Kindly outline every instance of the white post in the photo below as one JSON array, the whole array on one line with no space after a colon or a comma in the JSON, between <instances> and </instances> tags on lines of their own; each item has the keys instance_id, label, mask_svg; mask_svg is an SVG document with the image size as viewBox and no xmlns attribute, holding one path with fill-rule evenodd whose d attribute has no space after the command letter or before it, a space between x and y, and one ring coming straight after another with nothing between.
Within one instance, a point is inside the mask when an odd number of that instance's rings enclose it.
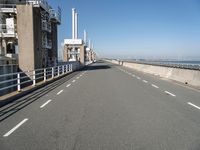
<instances>
[{"instance_id":1,"label":"white post","mask_svg":"<svg viewBox=\"0 0 200 150\"><path fill-rule=\"evenodd\" d=\"M17 76L17 88L18 92L21 91L20 78L20 73L18 73Z\"/></svg>"},{"instance_id":2,"label":"white post","mask_svg":"<svg viewBox=\"0 0 200 150\"><path fill-rule=\"evenodd\" d=\"M71 63L71 71L73 71L73 67Z\"/></svg>"},{"instance_id":3,"label":"white post","mask_svg":"<svg viewBox=\"0 0 200 150\"><path fill-rule=\"evenodd\" d=\"M36 84L36 79L35 70L33 70L33 82L32 86L35 86Z\"/></svg>"},{"instance_id":4,"label":"white post","mask_svg":"<svg viewBox=\"0 0 200 150\"><path fill-rule=\"evenodd\" d=\"M67 73L67 65L65 65L65 73Z\"/></svg>"},{"instance_id":5,"label":"white post","mask_svg":"<svg viewBox=\"0 0 200 150\"><path fill-rule=\"evenodd\" d=\"M58 66L58 76L60 76L60 66Z\"/></svg>"},{"instance_id":6,"label":"white post","mask_svg":"<svg viewBox=\"0 0 200 150\"><path fill-rule=\"evenodd\" d=\"M62 74L64 74L64 65L62 65Z\"/></svg>"},{"instance_id":7,"label":"white post","mask_svg":"<svg viewBox=\"0 0 200 150\"><path fill-rule=\"evenodd\" d=\"M54 67L52 67L52 78L54 78Z\"/></svg>"},{"instance_id":8,"label":"white post","mask_svg":"<svg viewBox=\"0 0 200 150\"><path fill-rule=\"evenodd\" d=\"M46 82L46 69L44 69L44 82Z\"/></svg>"}]
</instances>

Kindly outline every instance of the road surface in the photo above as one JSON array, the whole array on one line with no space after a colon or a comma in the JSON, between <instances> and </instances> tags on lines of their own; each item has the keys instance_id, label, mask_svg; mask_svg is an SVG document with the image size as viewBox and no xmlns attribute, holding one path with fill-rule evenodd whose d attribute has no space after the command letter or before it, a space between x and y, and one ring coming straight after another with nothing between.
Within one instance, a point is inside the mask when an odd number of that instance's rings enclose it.
<instances>
[{"instance_id":1,"label":"road surface","mask_svg":"<svg viewBox=\"0 0 200 150\"><path fill-rule=\"evenodd\" d=\"M20 99L10 104L0 108L0 149L3 150L200 150L200 92L157 77L132 70L116 65L100 61L83 70L72 74L63 78Z\"/></svg>"}]
</instances>

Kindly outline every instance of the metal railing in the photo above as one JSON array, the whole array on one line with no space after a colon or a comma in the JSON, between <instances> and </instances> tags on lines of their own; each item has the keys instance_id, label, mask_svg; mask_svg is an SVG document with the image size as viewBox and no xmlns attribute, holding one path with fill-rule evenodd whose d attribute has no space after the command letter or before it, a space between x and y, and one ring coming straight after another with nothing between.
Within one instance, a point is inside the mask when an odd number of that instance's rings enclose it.
<instances>
[{"instance_id":1,"label":"metal railing","mask_svg":"<svg viewBox=\"0 0 200 150\"><path fill-rule=\"evenodd\" d=\"M26 0L26 3L33 4L33 5L42 7L44 10L49 11L51 7L49 5L47 1L48 0Z\"/></svg>"},{"instance_id":2,"label":"metal railing","mask_svg":"<svg viewBox=\"0 0 200 150\"><path fill-rule=\"evenodd\" d=\"M61 10L58 6L58 11L53 10L55 9L50 9L50 18L53 19L57 20L58 23L61 23Z\"/></svg>"},{"instance_id":3,"label":"metal railing","mask_svg":"<svg viewBox=\"0 0 200 150\"><path fill-rule=\"evenodd\" d=\"M0 12L16 12L16 4L0 4Z\"/></svg>"},{"instance_id":4,"label":"metal railing","mask_svg":"<svg viewBox=\"0 0 200 150\"><path fill-rule=\"evenodd\" d=\"M24 88L31 86L37 86L37 84L42 84L46 82L47 80L51 80L60 76L76 70L78 69L80 65L79 64L78 62L74 62L63 65L60 65L55 67L51 67L39 69L23 72L19 72L6 74L0 75L0 96L2 96L11 93L11 92L18 91L18 92L23 91Z\"/></svg>"}]
</instances>

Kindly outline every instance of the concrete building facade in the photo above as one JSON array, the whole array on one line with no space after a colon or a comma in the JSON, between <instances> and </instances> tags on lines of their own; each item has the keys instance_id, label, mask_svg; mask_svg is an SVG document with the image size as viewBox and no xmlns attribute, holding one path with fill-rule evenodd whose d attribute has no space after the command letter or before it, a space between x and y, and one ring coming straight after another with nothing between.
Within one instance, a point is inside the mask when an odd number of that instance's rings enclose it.
<instances>
[{"instance_id":1,"label":"concrete building facade","mask_svg":"<svg viewBox=\"0 0 200 150\"><path fill-rule=\"evenodd\" d=\"M1 55L7 55L10 53L15 56L18 54L17 60L18 58L19 67L22 71L33 70L39 68L54 66L57 64L57 27L61 22L61 10L56 11L49 6L46 0L18 0L12 1L8 0L4 0L4 1L1 5L0 11L2 15L1 16L1 36L0 34L1 42L0 48L1 50ZM10 33L12 33L12 37L8 37ZM14 28L9 29L9 26L14 27ZM12 17L8 15L13 14ZM10 47L9 43L12 43ZM18 49L16 52L16 48Z\"/></svg>"}]
</instances>

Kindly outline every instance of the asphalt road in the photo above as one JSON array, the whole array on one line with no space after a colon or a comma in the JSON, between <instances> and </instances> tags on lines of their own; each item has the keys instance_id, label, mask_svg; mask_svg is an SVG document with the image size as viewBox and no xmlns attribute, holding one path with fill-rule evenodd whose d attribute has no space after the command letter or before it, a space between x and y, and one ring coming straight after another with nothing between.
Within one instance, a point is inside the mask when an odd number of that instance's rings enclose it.
<instances>
[{"instance_id":1,"label":"asphalt road","mask_svg":"<svg viewBox=\"0 0 200 150\"><path fill-rule=\"evenodd\" d=\"M200 150L200 92L196 90L179 85L170 81L163 80L158 77L128 69L123 67L103 62L98 62L82 71L76 72L58 81L17 100L10 104L0 108L0 149L3 150Z\"/></svg>"}]
</instances>

